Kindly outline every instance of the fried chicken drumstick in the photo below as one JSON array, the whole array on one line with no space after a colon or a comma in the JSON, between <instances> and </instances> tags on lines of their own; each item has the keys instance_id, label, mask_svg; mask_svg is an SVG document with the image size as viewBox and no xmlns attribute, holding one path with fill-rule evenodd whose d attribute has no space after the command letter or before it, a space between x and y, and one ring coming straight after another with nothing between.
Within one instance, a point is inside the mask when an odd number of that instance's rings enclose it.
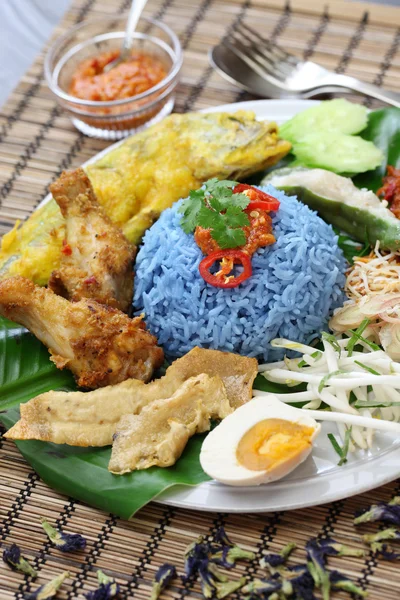
<instances>
[{"instance_id":1,"label":"fried chicken drumstick","mask_svg":"<svg viewBox=\"0 0 400 600\"><path fill-rule=\"evenodd\" d=\"M66 221L66 238L63 248L60 268L52 273L48 286L58 294L72 301L78 301L83 298L91 298L99 302L127 312L131 303L133 291L133 261L136 250L128 241L122 232L111 220L97 201L91 184L83 169L79 168L74 171L64 172L56 182L50 186L51 193L59 206Z\"/></svg>"},{"instance_id":2,"label":"fried chicken drumstick","mask_svg":"<svg viewBox=\"0 0 400 600\"><path fill-rule=\"evenodd\" d=\"M48 347L51 354L51 359L59 369L66 367L73 372L79 386L93 388L115 384L130 378L148 381L154 372L163 362L163 350L158 347L156 338L146 331L141 317L131 319L121 311L86 298L72 303L48 289L37 286L29 279L20 276L0 281L0 314L7 318L24 326Z\"/></svg>"}]
</instances>

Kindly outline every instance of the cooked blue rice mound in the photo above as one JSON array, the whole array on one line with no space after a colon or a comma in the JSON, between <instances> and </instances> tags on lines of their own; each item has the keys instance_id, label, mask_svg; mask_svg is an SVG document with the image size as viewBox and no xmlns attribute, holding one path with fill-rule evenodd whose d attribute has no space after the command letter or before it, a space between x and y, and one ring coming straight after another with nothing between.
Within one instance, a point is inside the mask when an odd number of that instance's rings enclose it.
<instances>
[{"instance_id":1,"label":"cooked blue rice mound","mask_svg":"<svg viewBox=\"0 0 400 600\"><path fill-rule=\"evenodd\" d=\"M276 243L256 251L252 258L253 275L233 290L217 288L205 283L199 272L199 264L204 256L194 240L193 234L186 234L180 226L181 215L178 211L181 201L163 212L160 218L145 234L143 245L138 254L136 264L134 307L137 314L144 312L147 325L151 332L156 335L168 358L180 357L196 346L235 352L265 361L280 359L283 351L271 347L270 342L273 338L282 337L307 343L326 326L329 317L335 308L342 305L345 299L343 291L346 263L332 228L305 205L270 186L260 188L280 200L280 208L272 217Z\"/></svg>"}]
</instances>

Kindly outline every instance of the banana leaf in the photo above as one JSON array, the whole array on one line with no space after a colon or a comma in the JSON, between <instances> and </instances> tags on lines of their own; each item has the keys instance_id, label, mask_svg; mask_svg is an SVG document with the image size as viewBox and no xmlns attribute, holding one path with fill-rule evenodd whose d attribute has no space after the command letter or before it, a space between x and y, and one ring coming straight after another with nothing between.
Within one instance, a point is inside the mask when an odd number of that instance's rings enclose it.
<instances>
[{"instance_id":1,"label":"banana leaf","mask_svg":"<svg viewBox=\"0 0 400 600\"><path fill-rule=\"evenodd\" d=\"M178 484L195 485L209 479L201 468L199 460L200 449L204 436L195 436L189 442L182 456L175 466L165 469L154 467L150 469L121 476L112 475L107 468L112 448L79 448L36 441L15 442L23 456L46 483L58 491L126 519L167 488ZM27 401L38 394L54 389L70 391L77 389L71 373L64 371L59 371L49 359L49 352L35 337L22 328L0 317L0 421L8 430L19 418L19 404Z\"/></svg>"},{"instance_id":2,"label":"banana leaf","mask_svg":"<svg viewBox=\"0 0 400 600\"><path fill-rule=\"evenodd\" d=\"M365 139L372 142L382 150L385 157L385 159L381 166L372 171L361 174L352 179L359 188L365 187L376 192L378 188L382 185L382 179L386 172L387 165L391 165L400 168L400 108L391 107L373 111L369 114L368 125L359 135Z\"/></svg>"}]
</instances>

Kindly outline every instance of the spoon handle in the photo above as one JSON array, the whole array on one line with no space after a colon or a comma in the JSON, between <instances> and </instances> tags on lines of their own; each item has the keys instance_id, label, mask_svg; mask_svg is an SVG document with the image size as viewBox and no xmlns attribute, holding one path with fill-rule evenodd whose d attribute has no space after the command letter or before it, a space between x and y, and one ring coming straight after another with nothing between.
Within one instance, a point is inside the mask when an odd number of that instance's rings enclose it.
<instances>
[{"instance_id":1,"label":"spoon handle","mask_svg":"<svg viewBox=\"0 0 400 600\"><path fill-rule=\"evenodd\" d=\"M126 58L130 53L132 47L133 41L133 34L135 33L136 27L142 12L148 0L132 0L132 4L130 10L127 23L123 45L122 47L121 58Z\"/></svg>"}]
</instances>

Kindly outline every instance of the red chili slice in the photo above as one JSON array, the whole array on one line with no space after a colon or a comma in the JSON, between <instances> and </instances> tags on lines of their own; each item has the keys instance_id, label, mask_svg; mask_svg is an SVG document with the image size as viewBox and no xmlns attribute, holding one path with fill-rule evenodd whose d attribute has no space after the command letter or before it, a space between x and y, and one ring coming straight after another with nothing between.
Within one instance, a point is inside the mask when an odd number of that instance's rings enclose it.
<instances>
[{"instance_id":1,"label":"red chili slice","mask_svg":"<svg viewBox=\"0 0 400 600\"><path fill-rule=\"evenodd\" d=\"M220 288L232 288L236 287L241 283L248 279L252 274L251 258L248 254L240 250L231 249L233 250L220 250L211 253L200 262L199 271L204 280L212 286ZM236 277L230 278L226 276L218 277L210 272L210 269L216 261L222 260L224 258L230 258L240 263L243 267L243 272Z\"/></svg>"},{"instance_id":2,"label":"red chili slice","mask_svg":"<svg viewBox=\"0 0 400 600\"><path fill-rule=\"evenodd\" d=\"M63 240L63 245L61 251L64 255L68 256L72 255L72 249L70 245L65 241L67 240Z\"/></svg>"},{"instance_id":3,"label":"red chili slice","mask_svg":"<svg viewBox=\"0 0 400 600\"><path fill-rule=\"evenodd\" d=\"M277 199L270 195L254 187L247 184L237 184L233 189L233 193L242 193L246 191L249 193L245 194L249 197L250 201L248 205L245 210L249 211L258 209L268 211L275 211L279 209L280 203Z\"/></svg>"}]
</instances>

